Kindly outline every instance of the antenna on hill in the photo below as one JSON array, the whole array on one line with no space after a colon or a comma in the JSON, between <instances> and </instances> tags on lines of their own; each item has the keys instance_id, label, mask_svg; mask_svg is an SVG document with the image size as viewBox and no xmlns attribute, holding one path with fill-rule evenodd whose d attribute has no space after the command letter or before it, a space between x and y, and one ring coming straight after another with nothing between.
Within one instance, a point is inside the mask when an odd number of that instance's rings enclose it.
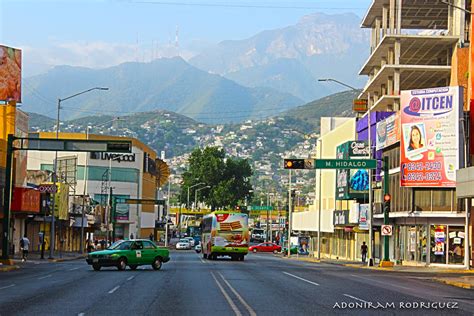
<instances>
[{"instance_id":1,"label":"antenna on hill","mask_svg":"<svg viewBox=\"0 0 474 316\"><path fill-rule=\"evenodd\" d=\"M179 51L179 27L180 26L176 25L175 41L175 45L176 53L178 57L180 56Z\"/></svg>"}]
</instances>

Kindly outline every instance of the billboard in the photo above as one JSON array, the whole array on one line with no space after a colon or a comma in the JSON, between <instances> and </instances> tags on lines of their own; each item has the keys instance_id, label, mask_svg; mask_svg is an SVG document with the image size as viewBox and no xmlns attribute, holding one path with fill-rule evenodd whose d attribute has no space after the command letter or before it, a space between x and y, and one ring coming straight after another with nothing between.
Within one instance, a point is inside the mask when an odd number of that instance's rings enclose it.
<instances>
[{"instance_id":1,"label":"billboard","mask_svg":"<svg viewBox=\"0 0 474 316\"><path fill-rule=\"evenodd\" d=\"M22 187L14 187L13 192L11 204L11 210L15 212L26 212L39 213L40 209L40 193L38 190Z\"/></svg>"},{"instance_id":2,"label":"billboard","mask_svg":"<svg viewBox=\"0 0 474 316\"><path fill-rule=\"evenodd\" d=\"M376 129L376 150L380 150L384 148L388 147L400 141L400 116L398 112L381 121L377 122Z\"/></svg>"},{"instance_id":3,"label":"billboard","mask_svg":"<svg viewBox=\"0 0 474 316\"><path fill-rule=\"evenodd\" d=\"M15 185L23 187L27 185L27 155L28 151L22 150L18 150L14 152L15 160L15 177L14 181ZM22 111L17 109L16 113L15 122L15 137L28 137L29 115Z\"/></svg>"},{"instance_id":4,"label":"billboard","mask_svg":"<svg viewBox=\"0 0 474 316\"><path fill-rule=\"evenodd\" d=\"M56 183L58 190L56 194L54 196L55 201L54 210L54 215L58 217L60 220L64 220L68 219L69 199L69 185L62 183Z\"/></svg>"},{"instance_id":5,"label":"billboard","mask_svg":"<svg viewBox=\"0 0 474 316\"><path fill-rule=\"evenodd\" d=\"M21 50L16 49L9 47L0 45L0 101L15 101L19 103L21 102Z\"/></svg>"},{"instance_id":6,"label":"billboard","mask_svg":"<svg viewBox=\"0 0 474 316\"><path fill-rule=\"evenodd\" d=\"M459 167L460 152L463 148L460 144L460 127L459 122L462 111L462 87L443 87L426 89L401 91L401 104L400 119L402 135L401 134L400 157L401 186L414 187L456 187L456 171Z\"/></svg>"},{"instance_id":7,"label":"billboard","mask_svg":"<svg viewBox=\"0 0 474 316\"><path fill-rule=\"evenodd\" d=\"M336 172L336 200L344 200L360 198L366 198L368 193L369 185L369 175L367 169L338 169ZM365 141L348 141L336 147L336 159L340 159L365 158L369 157L369 147Z\"/></svg>"}]
</instances>

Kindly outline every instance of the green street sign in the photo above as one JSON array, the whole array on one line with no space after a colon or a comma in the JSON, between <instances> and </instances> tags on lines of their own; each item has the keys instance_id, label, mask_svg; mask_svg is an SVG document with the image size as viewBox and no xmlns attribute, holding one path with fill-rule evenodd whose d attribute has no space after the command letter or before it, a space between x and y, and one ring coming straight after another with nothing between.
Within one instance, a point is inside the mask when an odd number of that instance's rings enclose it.
<instances>
[{"instance_id":1,"label":"green street sign","mask_svg":"<svg viewBox=\"0 0 474 316\"><path fill-rule=\"evenodd\" d=\"M373 159L315 159L315 169L376 169L377 165L377 160Z\"/></svg>"},{"instance_id":2,"label":"green street sign","mask_svg":"<svg viewBox=\"0 0 474 316\"><path fill-rule=\"evenodd\" d=\"M253 211L272 211L273 209L273 207L271 206L250 206L250 210Z\"/></svg>"}]
</instances>

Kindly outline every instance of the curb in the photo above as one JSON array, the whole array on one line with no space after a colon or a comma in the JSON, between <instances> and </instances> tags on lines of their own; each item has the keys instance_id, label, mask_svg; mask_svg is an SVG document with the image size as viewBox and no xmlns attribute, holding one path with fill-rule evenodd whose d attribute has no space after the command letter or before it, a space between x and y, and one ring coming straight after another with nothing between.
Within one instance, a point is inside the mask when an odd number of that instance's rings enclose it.
<instances>
[{"instance_id":1,"label":"curb","mask_svg":"<svg viewBox=\"0 0 474 316\"><path fill-rule=\"evenodd\" d=\"M457 287L462 288L469 289L474 288L474 286L470 284L462 282L450 280L443 279L437 278L433 278L433 280L438 282Z\"/></svg>"},{"instance_id":2,"label":"curb","mask_svg":"<svg viewBox=\"0 0 474 316\"><path fill-rule=\"evenodd\" d=\"M0 272L6 272L14 270L21 268L20 267L16 265L11 265L7 266L4 266L6 267L0 266Z\"/></svg>"},{"instance_id":3,"label":"curb","mask_svg":"<svg viewBox=\"0 0 474 316\"><path fill-rule=\"evenodd\" d=\"M47 260L50 262L58 262L71 261L75 260L84 259L87 257L85 256L77 256L79 257L66 258L50 259Z\"/></svg>"}]
</instances>

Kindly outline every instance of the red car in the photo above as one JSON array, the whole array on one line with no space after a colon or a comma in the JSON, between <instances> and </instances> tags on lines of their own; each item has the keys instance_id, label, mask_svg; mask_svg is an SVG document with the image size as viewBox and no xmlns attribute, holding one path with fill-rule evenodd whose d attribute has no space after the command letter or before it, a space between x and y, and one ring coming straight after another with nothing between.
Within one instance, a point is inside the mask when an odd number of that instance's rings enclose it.
<instances>
[{"instance_id":1,"label":"red car","mask_svg":"<svg viewBox=\"0 0 474 316\"><path fill-rule=\"evenodd\" d=\"M272 252L274 253L281 252L281 246L268 242L264 243L263 243L249 247L249 251L256 252Z\"/></svg>"}]
</instances>

